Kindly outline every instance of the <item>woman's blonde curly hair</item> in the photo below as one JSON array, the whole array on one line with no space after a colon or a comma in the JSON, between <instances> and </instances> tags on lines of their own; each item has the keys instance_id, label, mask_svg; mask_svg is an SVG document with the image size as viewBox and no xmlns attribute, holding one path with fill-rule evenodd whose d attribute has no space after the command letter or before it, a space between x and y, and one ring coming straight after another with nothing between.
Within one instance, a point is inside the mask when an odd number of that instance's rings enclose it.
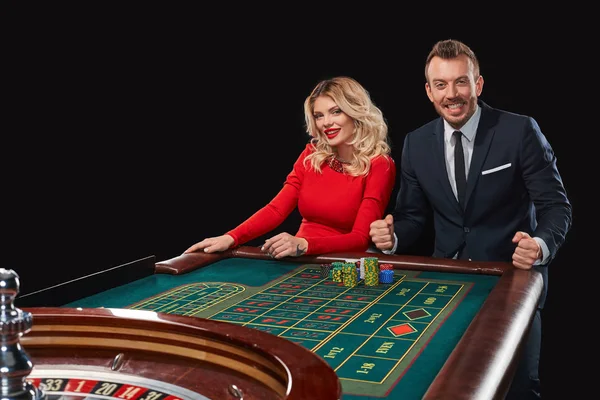
<instances>
[{"instance_id":1,"label":"woman's blonde curly hair","mask_svg":"<svg viewBox=\"0 0 600 400\"><path fill-rule=\"evenodd\" d=\"M342 76L320 81L306 99L304 103L305 124L307 133L312 137L311 143L314 147L315 151L305 158L305 163L309 162L314 170L320 172L322 164L336 155L324 135L317 127L314 115L314 104L316 99L321 96L329 96L343 112L353 119L355 127L353 139L347 144L352 144L354 150L352 159L345 169L348 174L354 176L360 176L367 175L370 169L371 159L380 155L390 155L391 149L388 134L388 127L381 110L372 102L369 92L355 80L349 77Z\"/></svg>"}]
</instances>

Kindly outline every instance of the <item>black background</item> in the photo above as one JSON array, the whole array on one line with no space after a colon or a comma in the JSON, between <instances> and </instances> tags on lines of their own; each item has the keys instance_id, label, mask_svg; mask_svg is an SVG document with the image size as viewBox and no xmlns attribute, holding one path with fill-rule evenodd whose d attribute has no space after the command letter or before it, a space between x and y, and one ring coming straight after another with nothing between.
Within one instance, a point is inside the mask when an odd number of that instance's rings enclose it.
<instances>
[{"instance_id":1,"label":"black background","mask_svg":"<svg viewBox=\"0 0 600 400\"><path fill-rule=\"evenodd\" d=\"M315 9L311 25L292 26L290 11L270 19L258 19L237 8L233 14L192 8L138 5L102 9L72 4L63 8L11 9L5 5L3 31L4 97L2 146L4 247L2 267L18 271L23 294L153 254L159 260L176 256L198 240L226 232L268 202L277 193L308 138L303 126L303 100L319 80L338 75L351 75L366 87L388 121L397 163L405 134L437 116L424 91L424 61L432 45L439 39L453 38L465 41L477 53L485 82L481 99L495 107L535 117L554 149L567 192L574 209L574 225L551 268L549 294L543 315L544 335L541 374L548 399L566 388L574 390L584 381L578 368L571 367L580 351L571 347L581 339L581 327L588 324L583 297L591 291L591 268L575 261L584 250L582 225L593 216L583 212L584 184L594 177L582 137L596 134L576 127L582 117L581 96L573 91L584 86L586 55L581 32L557 32L552 25L534 28L526 17L506 20L502 32L490 26L460 34L450 21L426 20L419 31L371 19L372 28L358 23L365 15L342 16L331 10ZM294 213L277 231L295 232L300 218ZM416 254L429 254L431 237L426 235L412 251Z\"/></svg>"}]
</instances>

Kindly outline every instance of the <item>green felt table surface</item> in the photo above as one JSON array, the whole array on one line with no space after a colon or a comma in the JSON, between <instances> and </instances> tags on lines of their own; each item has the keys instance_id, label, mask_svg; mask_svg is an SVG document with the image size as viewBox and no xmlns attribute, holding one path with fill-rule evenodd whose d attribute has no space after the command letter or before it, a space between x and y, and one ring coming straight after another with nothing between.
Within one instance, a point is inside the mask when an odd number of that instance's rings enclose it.
<instances>
[{"instance_id":1,"label":"green felt table surface","mask_svg":"<svg viewBox=\"0 0 600 400\"><path fill-rule=\"evenodd\" d=\"M213 319L262 330L285 338L308 348L326 360L336 372L341 381L345 400L394 399L420 399L456 345L498 280L498 276L467 274L395 270L394 282L367 287L362 280L353 288L320 276L320 265L236 258L226 259L182 275L155 274L65 305L65 307L94 307L139 309Z\"/></svg>"}]
</instances>

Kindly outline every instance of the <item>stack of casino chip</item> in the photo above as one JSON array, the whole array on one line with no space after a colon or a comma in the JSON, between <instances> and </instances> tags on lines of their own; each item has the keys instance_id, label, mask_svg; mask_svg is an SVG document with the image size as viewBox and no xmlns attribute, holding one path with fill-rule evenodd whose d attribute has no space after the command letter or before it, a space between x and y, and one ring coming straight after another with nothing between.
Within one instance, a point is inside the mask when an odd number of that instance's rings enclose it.
<instances>
[{"instance_id":1,"label":"stack of casino chip","mask_svg":"<svg viewBox=\"0 0 600 400\"><path fill-rule=\"evenodd\" d=\"M332 269L332 280L335 282L343 282L343 262L333 262L331 263Z\"/></svg>"},{"instance_id":2,"label":"stack of casino chip","mask_svg":"<svg viewBox=\"0 0 600 400\"><path fill-rule=\"evenodd\" d=\"M357 265L358 265L360 270L359 275L360 279L365 279L365 270L364 268L365 264L365 258L364 257L357 261Z\"/></svg>"},{"instance_id":3,"label":"stack of casino chip","mask_svg":"<svg viewBox=\"0 0 600 400\"><path fill-rule=\"evenodd\" d=\"M355 263L344 263L343 270L343 280L344 286L353 287L357 286L358 282L358 274L357 272Z\"/></svg>"},{"instance_id":4,"label":"stack of casino chip","mask_svg":"<svg viewBox=\"0 0 600 400\"><path fill-rule=\"evenodd\" d=\"M361 267L360 269L361 264L360 260L358 260L353 263L356 265L356 268L359 281L360 279L364 279L364 274L361 274Z\"/></svg>"},{"instance_id":5,"label":"stack of casino chip","mask_svg":"<svg viewBox=\"0 0 600 400\"><path fill-rule=\"evenodd\" d=\"M379 267L378 258L374 257L369 257L361 259L361 268L364 264L365 286L375 286L379 284Z\"/></svg>"},{"instance_id":6,"label":"stack of casino chip","mask_svg":"<svg viewBox=\"0 0 600 400\"><path fill-rule=\"evenodd\" d=\"M320 268L320 272L321 278L325 279L328 278L330 274L330 270L332 269L332 265L330 264L321 264Z\"/></svg>"},{"instance_id":7,"label":"stack of casino chip","mask_svg":"<svg viewBox=\"0 0 600 400\"><path fill-rule=\"evenodd\" d=\"M391 264L380 264L379 267L380 270L379 275L379 279L380 283L393 283L394 275L393 269L393 265Z\"/></svg>"}]
</instances>

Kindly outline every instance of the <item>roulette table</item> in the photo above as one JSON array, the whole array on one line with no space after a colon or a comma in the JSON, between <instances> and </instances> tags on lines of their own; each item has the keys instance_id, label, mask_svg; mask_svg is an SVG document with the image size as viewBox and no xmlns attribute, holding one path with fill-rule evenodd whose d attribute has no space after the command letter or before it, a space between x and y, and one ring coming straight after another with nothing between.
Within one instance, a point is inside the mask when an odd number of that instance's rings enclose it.
<instances>
[{"instance_id":1,"label":"roulette table","mask_svg":"<svg viewBox=\"0 0 600 400\"><path fill-rule=\"evenodd\" d=\"M314 389L320 394L301 394L306 399L342 398L351 400L384 399L485 399L502 398L510 384L521 348L542 291L542 277L535 271L518 270L507 263L479 262L377 254L379 262L393 265L395 275L390 283L368 286L362 281L350 288L321 274L321 266L338 261L357 261L374 253L341 253L274 260L253 247L244 246L218 254L185 254L141 267L135 263L107 271L104 278L97 275L57 289L71 296L59 307L28 307L36 322L31 332L23 336L22 342L34 361L33 379L57 379L48 375L56 364L54 350L47 350L43 341L36 342L36 334L47 336L55 330L60 317L70 317L66 337L83 339L68 344L76 349L84 374L93 359L105 357L103 366L114 362L114 351L108 355L82 352L86 336L99 334L74 329L107 318L114 350L122 348L120 340L159 343L175 347L185 356L215 348L212 343L190 344L178 336L177 327L165 334L147 335L148 314L177 326L201 325L206 332L236 338L246 344L240 347L254 349L252 334L260 334L262 354L230 355L240 351L226 350L236 375L253 376L244 367L270 371L256 376L256 394L260 389L285 399L287 379L274 360L288 356L284 363L292 366L305 358L319 367L298 367L305 372L291 383ZM182 373L174 367L171 375L163 376L160 368L152 368L156 360L139 358L133 370L118 370L122 377L144 375L140 385L159 392L155 382L176 382ZM236 387L247 396L251 389L225 378L219 381L216 376L231 376L231 371L220 371L221 365L212 363L194 379L213 374L228 397L235 400ZM78 377L59 369L58 377L74 385ZM163 399L186 394L165 386ZM97 376L99 382L109 386L119 375ZM197 387L181 386L187 390L200 391ZM45 329L46 321L55 327ZM333 371L336 378L326 375ZM339 384L342 394L336 393Z\"/></svg>"}]
</instances>

